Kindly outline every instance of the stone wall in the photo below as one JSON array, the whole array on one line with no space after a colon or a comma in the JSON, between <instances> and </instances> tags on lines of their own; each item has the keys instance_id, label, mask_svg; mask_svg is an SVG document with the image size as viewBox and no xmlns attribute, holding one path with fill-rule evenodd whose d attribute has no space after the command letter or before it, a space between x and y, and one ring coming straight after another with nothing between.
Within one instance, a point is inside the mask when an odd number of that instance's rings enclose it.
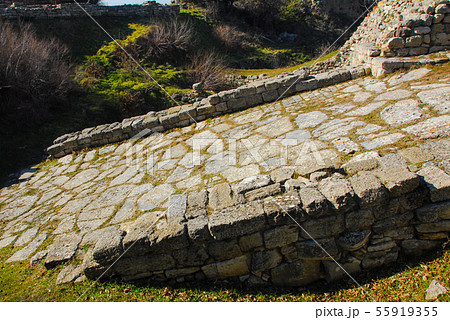
<instances>
[{"instance_id":1,"label":"stone wall","mask_svg":"<svg viewBox=\"0 0 450 320\"><path fill-rule=\"evenodd\" d=\"M296 93L325 87L360 77L368 74L368 70L359 66L355 68L337 69L331 72L322 73L314 76L308 76L307 69L301 69L293 73L253 82L235 89L221 92L210 96L194 104L174 107L158 113L150 112L145 115L125 119L120 123L107 124L98 126L94 128L88 128L78 132L67 134L56 139L53 145L46 150L51 157L60 157L85 148L94 147L125 140L139 134L165 131L177 127L184 127L196 122L202 121L208 118L234 112L265 103L275 101L281 97L285 97Z\"/></svg>"},{"instance_id":2,"label":"stone wall","mask_svg":"<svg viewBox=\"0 0 450 320\"><path fill-rule=\"evenodd\" d=\"M112 6L103 6L84 4L80 4L83 9L81 9L76 3L62 3L64 4L52 5L40 5L28 6L4 7L0 6L0 19L16 19L20 18L31 19L48 19L57 18L80 17L86 17L85 11L94 17L103 16L158 16L168 14L178 14L180 10L178 6L165 6L155 3L151 3L147 5L134 5Z\"/></svg>"},{"instance_id":3,"label":"stone wall","mask_svg":"<svg viewBox=\"0 0 450 320\"><path fill-rule=\"evenodd\" d=\"M341 49L340 59L344 64L357 65L365 64L370 66L374 63L379 64L377 60L395 57L417 56L450 49L450 1L446 0L437 1L425 0L421 1L401 0L399 1L381 1L366 18L357 30Z\"/></svg>"},{"instance_id":4,"label":"stone wall","mask_svg":"<svg viewBox=\"0 0 450 320\"><path fill-rule=\"evenodd\" d=\"M432 165L424 167L416 173L410 171L404 158L394 153L381 157L375 152L353 159L334 173L332 169L312 173L309 178L292 179L293 170L282 168L272 174L249 177L234 185L223 183L203 191L171 197L168 212L151 212L128 224L106 228L98 231L100 238L85 256L82 268L88 278L95 279L102 274L127 280L146 278L158 281L190 281L206 279L233 279L252 285L301 286L323 278L332 281L345 276L345 272L336 264L335 260L349 273L379 267L397 260L400 254L417 255L438 247L448 238L450 230L450 178L444 171ZM119 257L123 257L109 269L110 264Z\"/></svg>"}]
</instances>

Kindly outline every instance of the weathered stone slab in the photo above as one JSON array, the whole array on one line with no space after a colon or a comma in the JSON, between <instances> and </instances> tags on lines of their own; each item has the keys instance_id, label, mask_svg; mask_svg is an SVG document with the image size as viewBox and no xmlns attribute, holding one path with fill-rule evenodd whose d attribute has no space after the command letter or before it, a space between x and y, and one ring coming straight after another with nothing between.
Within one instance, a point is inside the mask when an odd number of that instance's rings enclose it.
<instances>
[{"instance_id":1,"label":"weathered stone slab","mask_svg":"<svg viewBox=\"0 0 450 320\"><path fill-rule=\"evenodd\" d=\"M320 182L318 187L320 192L328 199L335 209L340 211L347 212L355 208L356 204L354 198L355 194L350 184L347 180L333 177L328 178L324 179Z\"/></svg>"},{"instance_id":2,"label":"weathered stone slab","mask_svg":"<svg viewBox=\"0 0 450 320\"><path fill-rule=\"evenodd\" d=\"M217 266L217 272L219 277L222 278L234 277L247 274L249 273L247 258L248 257L244 255L233 259L222 262L217 263L216 268Z\"/></svg>"},{"instance_id":3,"label":"weathered stone slab","mask_svg":"<svg viewBox=\"0 0 450 320\"><path fill-rule=\"evenodd\" d=\"M273 197L268 198L264 200L264 208L270 225L293 224L297 223L303 219L301 207L301 202L298 193L294 191L292 191L284 194Z\"/></svg>"},{"instance_id":4,"label":"weathered stone slab","mask_svg":"<svg viewBox=\"0 0 450 320\"><path fill-rule=\"evenodd\" d=\"M417 106L420 104L416 101L411 99L407 99L398 102L393 105L387 107L381 111L380 116L386 123L390 125L397 126L405 124L416 121L423 117L423 113L421 109Z\"/></svg>"},{"instance_id":5,"label":"weathered stone slab","mask_svg":"<svg viewBox=\"0 0 450 320\"><path fill-rule=\"evenodd\" d=\"M219 210L233 205L234 204L233 200L231 196L231 189L230 185L226 183L222 183L215 186L208 190L209 192L209 201L208 205L211 209L215 210Z\"/></svg>"},{"instance_id":6,"label":"weathered stone slab","mask_svg":"<svg viewBox=\"0 0 450 320\"><path fill-rule=\"evenodd\" d=\"M372 210L368 209L364 210L361 210L347 213L345 219L346 230L352 231L370 228L370 227L375 221L375 219L373 215Z\"/></svg>"},{"instance_id":7,"label":"weathered stone slab","mask_svg":"<svg viewBox=\"0 0 450 320\"><path fill-rule=\"evenodd\" d=\"M360 172L359 174L354 176L350 178L350 182L353 189L357 197L360 208L363 209L373 207L387 202L389 197L388 191L381 182L374 174L367 172Z\"/></svg>"},{"instance_id":8,"label":"weathered stone slab","mask_svg":"<svg viewBox=\"0 0 450 320\"><path fill-rule=\"evenodd\" d=\"M377 151L371 151L370 152L366 152L353 157L352 159L342 166L348 173L356 173L362 171L367 171L372 170L378 167L380 162L379 159L381 158Z\"/></svg>"},{"instance_id":9,"label":"weathered stone slab","mask_svg":"<svg viewBox=\"0 0 450 320\"><path fill-rule=\"evenodd\" d=\"M275 183L261 188L249 191L245 193L245 197L248 201L252 201L265 198L267 197L276 195L282 193L281 187L279 183Z\"/></svg>"},{"instance_id":10,"label":"weathered stone slab","mask_svg":"<svg viewBox=\"0 0 450 320\"><path fill-rule=\"evenodd\" d=\"M242 236L239 240L239 245L242 251L246 252L249 251L254 248L261 247L263 246L263 239L260 233L258 232L256 233Z\"/></svg>"},{"instance_id":11,"label":"weathered stone slab","mask_svg":"<svg viewBox=\"0 0 450 320\"><path fill-rule=\"evenodd\" d=\"M143 274L151 275L151 272L156 271L161 271L171 269L175 266L175 261L171 255L167 254L163 254L159 255L147 255L129 258L120 259L114 266L114 271L120 275L127 276Z\"/></svg>"},{"instance_id":12,"label":"weathered stone slab","mask_svg":"<svg viewBox=\"0 0 450 320\"><path fill-rule=\"evenodd\" d=\"M265 215L262 204L257 201L248 203L214 211L209 217L209 231L216 240L222 240L256 232L262 229L265 224Z\"/></svg>"},{"instance_id":13,"label":"weathered stone slab","mask_svg":"<svg viewBox=\"0 0 450 320\"><path fill-rule=\"evenodd\" d=\"M314 282L320 278L320 260L299 260L292 263L284 263L277 267L271 270L271 280L275 285L288 287L291 286L302 286Z\"/></svg>"},{"instance_id":14,"label":"weathered stone slab","mask_svg":"<svg viewBox=\"0 0 450 320\"><path fill-rule=\"evenodd\" d=\"M444 116L430 118L426 120L408 127L404 128L403 130L418 137L422 139L426 139L450 136L450 115L442 115Z\"/></svg>"},{"instance_id":15,"label":"weathered stone slab","mask_svg":"<svg viewBox=\"0 0 450 320\"><path fill-rule=\"evenodd\" d=\"M327 115L319 111L312 111L314 112L304 113L306 114L301 114L297 117L295 121L299 129L309 128L310 127L314 127L326 120L329 119Z\"/></svg>"},{"instance_id":16,"label":"weathered stone slab","mask_svg":"<svg viewBox=\"0 0 450 320\"><path fill-rule=\"evenodd\" d=\"M125 235L125 232L116 228L107 228L102 232L98 233L100 237L98 239L93 250L93 257L99 264L104 265L110 264L114 262L120 257L123 252L122 240Z\"/></svg>"},{"instance_id":17,"label":"weathered stone slab","mask_svg":"<svg viewBox=\"0 0 450 320\"><path fill-rule=\"evenodd\" d=\"M306 221L301 224L301 236L306 239L310 239L311 238L315 239L326 238L336 235L344 231L345 227L344 215L339 214L337 215L333 215L311 220Z\"/></svg>"},{"instance_id":18,"label":"weathered stone slab","mask_svg":"<svg viewBox=\"0 0 450 320\"><path fill-rule=\"evenodd\" d=\"M185 218L185 214L187 207L187 196L182 194L177 194L175 195L171 195L169 198L169 203L168 207L167 214L168 219L183 219Z\"/></svg>"},{"instance_id":19,"label":"weathered stone slab","mask_svg":"<svg viewBox=\"0 0 450 320\"><path fill-rule=\"evenodd\" d=\"M45 266L48 270L57 266L57 265L65 262L71 259L74 255L76 251L81 240L80 236L76 234L64 234L56 237L53 243L49 248L45 262Z\"/></svg>"},{"instance_id":20,"label":"weathered stone slab","mask_svg":"<svg viewBox=\"0 0 450 320\"><path fill-rule=\"evenodd\" d=\"M417 174L423 178L430 193L431 200L434 202L445 201L450 199L450 176L446 174L443 170L433 166L428 166L417 172Z\"/></svg>"},{"instance_id":21,"label":"weathered stone slab","mask_svg":"<svg viewBox=\"0 0 450 320\"><path fill-rule=\"evenodd\" d=\"M170 279L171 278L173 278L184 277L184 276L192 274L200 270L200 268L198 267L190 267L186 268L176 269L167 270L165 273L166 277Z\"/></svg>"},{"instance_id":22,"label":"weathered stone slab","mask_svg":"<svg viewBox=\"0 0 450 320\"><path fill-rule=\"evenodd\" d=\"M442 220L450 220L450 201L446 202L428 205L417 209L416 212L416 216L419 221L424 223L435 222Z\"/></svg>"},{"instance_id":23,"label":"weathered stone slab","mask_svg":"<svg viewBox=\"0 0 450 320\"><path fill-rule=\"evenodd\" d=\"M14 243L14 247L19 247L24 245L30 241L35 237L38 232L39 228L37 227L32 227L34 228L30 228L23 232Z\"/></svg>"},{"instance_id":24,"label":"weathered stone slab","mask_svg":"<svg viewBox=\"0 0 450 320\"><path fill-rule=\"evenodd\" d=\"M276 250L271 250L269 251L262 251L253 253L251 261L251 271L254 272L259 272L271 269L277 266L282 261L282 257L280 253Z\"/></svg>"},{"instance_id":25,"label":"weathered stone slab","mask_svg":"<svg viewBox=\"0 0 450 320\"><path fill-rule=\"evenodd\" d=\"M198 245L194 244L189 247L174 251L172 254L176 261L178 266L202 266L209 257L205 247L202 245Z\"/></svg>"},{"instance_id":26,"label":"weathered stone slab","mask_svg":"<svg viewBox=\"0 0 450 320\"><path fill-rule=\"evenodd\" d=\"M391 168L386 168L380 171L378 174L381 180L390 192L392 197L394 197L410 192L414 190L419 186L420 182L420 177L416 174L413 173L408 170L397 167L393 167Z\"/></svg>"},{"instance_id":27,"label":"weathered stone slab","mask_svg":"<svg viewBox=\"0 0 450 320\"><path fill-rule=\"evenodd\" d=\"M77 265L68 265L63 268L59 274L56 280L56 285L59 285L73 282L82 275L81 272L81 266Z\"/></svg>"},{"instance_id":28,"label":"weathered stone slab","mask_svg":"<svg viewBox=\"0 0 450 320\"><path fill-rule=\"evenodd\" d=\"M421 163L433 160L434 158L432 154L424 149L419 147L413 147L405 149L399 150L399 154L405 158L411 163L414 164Z\"/></svg>"},{"instance_id":29,"label":"weathered stone slab","mask_svg":"<svg viewBox=\"0 0 450 320\"><path fill-rule=\"evenodd\" d=\"M351 232L347 232L340 236L337 241L338 245L343 249L347 251L354 251L358 250L363 247L368 243L371 234L371 230L361 230L363 231Z\"/></svg>"},{"instance_id":30,"label":"weathered stone slab","mask_svg":"<svg viewBox=\"0 0 450 320\"><path fill-rule=\"evenodd\" d=\"M236 241L214 241L209 244L208 249L209 254L217 261L227 260L236 257L243 255L239 246Z\"/></svg>"},{"instance_id":31,"label":"weathered stone slab","mask_svg":"<svg viewBox=\"0 0 450 320\"><path fill-rule=\"evenodd\" d=\"M414 215L412 212L406 212L406 213L394 216L381 220L377 221L372 227L372 230L376 233L380 234L390 230L393 230L397 228L406 226L411 222L409 221L413 219Z\"/></svg>"},{"instance_id":32,"label":"weathered stone slab","mask_svg":"<svg viewBox=\"0 0 450 320\"><path fill-rule=\"evenodd\" d=\"M298 258L308 260L327 260L338 259L340 254L334 238L328 238L326 239L319 239L315 241L314 240L297 242L295 246L297 250Z\"/></svg>"},{"instance_id":33,"label":"weathered stone slab","mask_svg":"<svg viewBox=\"0 0 450 320\"><path fill-rule=\"evenodd\" d=\"M299 236L299 227L295 225L290 226L282 226L272 229L268 230L264 232L264 242L266 249L270 249L278 247L282 247L297 241Z\"/></svg>"},{"instance_id":34,"label":"weathered stone slab","mask_svg":"<svg viewBox=\"0 0 450 320\"><path fill-rule=\"evenodd\" d=\"M415 226L416 230L420 233L429 233L446 232L450 232L450 220L443 220L439 222L436 222L419 224Z\"/></svg>"},{"instance_id":35,"label":"weathered stone slab","mask_svg":"<svg viewBox=\"0 0 450 320\"><path fill-rule=\"evenodd\" d=\"M162 220L153 231L148 236L150 248L151 253L167 253L176 250L184 248L189 246L188 235L186 224L180 220L172 219L167 221Z\"/></svg>"},{"instance_id":36,"label":"weathered stone slab","mask_svg":"<svg viewBox=\"0 0 450 320\"><path fill-rule=\"evenodd\" d=\"M434 279L433 279L428 288L427 289L426 293L427 293L425 298L427 301L434 300L440 296L440 295L445 294L447 293L449 289L443 285L443 284L438 281Z\"/></svg>"},{"instance_id":37,"label":"weathered stone slab","mask_svg":"<svg viewBox=\"0 0 450 320\"><path fill-rule=\"evenodd\" d=\"M355 258L350 256L343 261L339 261L339 265L332 261L322 261L325 269L325 275L326 273L325 279L329 282L338 280L347 276L347 274L352 274L361 271L361 261Z\"/></svg>"},{"instance_id":38,"label":"weathered stone slab","mask_svg":"<svg viewBox=\"0 0 450 320\"><path fill-rule=\"evenodd\" d=\"M266 186L271 183L271 179L270 175L256 175L258 176L253 176L246 178L239 183L233 186L232 188L234 193L236 194L241 193L245 193L245 192Z\"/></svg>"},{"instance_id":39,"label":"weathered stone slab","mask_svg":"<svg viewBox=\"0 0 450 320\"><path fill-rule=\"evenodd\" d=\"M211 238L208 227L208 218L205 210L205 214L189 220L187 223L188 232L189 238L195 241L205 241Z\"/></svg>"},{"instance_id":40,"label":"weathered stone slab","mask_svg":"<svg viewBox=\"0 0 450 320\"><path fill-rule=\"evenodd\" d=\"M450 113L450 86L439 88L420 92L418 95L422 102L430 105L437 111L442 114Z\"/></svg>"},{"instance_id":41,"label":"weathered stone slab","mask_svg":"<svg viewBox=\"0 0 450 320\"><path fill-rule=\"evenodd\" d=\"M409 240L405 240L401 242L401 246L403 250L404 253L408 255L422 255L424 252L429 251L438 247L441 243L441 241L430 240L410 239Z\"/></svg>"},{"instance_id":42,"label":"weathered stone slab","mask_svg":"<svg viewBox=\"0 0 450 320\"><path fill-rule=\"evenodd\" d=\"M325 197L318 189L311 187L302 187L299 191L300 196L303 209L308 215L315 216L319 216L328 213L329 207L330 207L329 203Z\"/></svg>"},{"instance_id":43,"label":"weathered stone slab","mask_svg":"<svg viewBox=\"0 0 450 320\"><path fill-rule=\"evenodd\" d=\"M47 234L44 232L40 232L37 237L30 242L27 246L20 250L16 252L5 262L8 262L6 263L26 260L30 255L34 253L45 240L47 238Z\"/></svg>"}]
</instances>

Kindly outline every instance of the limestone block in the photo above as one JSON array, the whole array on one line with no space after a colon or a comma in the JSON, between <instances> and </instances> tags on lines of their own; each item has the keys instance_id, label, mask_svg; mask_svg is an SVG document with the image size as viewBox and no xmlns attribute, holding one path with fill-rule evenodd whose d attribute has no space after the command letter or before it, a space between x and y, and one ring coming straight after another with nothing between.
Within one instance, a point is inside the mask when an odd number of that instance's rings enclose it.
<instances>
[{"instance_id":1,"label":"limestone block","mask_svg":"<svg viewBox=\"0 0 450 320\"><path fill-rule=\"evenodd\" d=\"M371 226L375 221L372 210L368 209L364 210L362 210L350 212L346 214L345 219L345 225L347 230L354 231L358 230L365 229Z\"/></svg>"},{"instance_id":2,"label":"limestone block","mask_svg":"<svg viewBox=\"0 0 450 320\"><path fill-rule=\"evenodd\" d=\"M66 262L74 256L79 244L81 241L81 236L74 234L63 234L56 237L52 245L49 247L46 259L44 264L47 269L50 269L55 267L59 264Z\"/></svg>"},{"instance_id":3,"label":"limestone block","mask_svg":"<svg viewBox=\"0 0 450 320\"><path fill-rule=\"evenodd\" d=\"M395 197L412 191L418 187L420 183L420 177L406 169L403 169L399 167L393 167L389 168L385 168L379 172L379 177L390 192L391 196Z\"/></svg>"},{"instance_id":4,"label":"limestone block","mask_svg":"<svg viewBox=\"0 0 450 320\"><path fill-rule=\"evenodd\" d=\"M436 222L419 224L415 226L416 230L420 233L427 233L446 232L450 232L450 220L441 220L443 221Z\"/></svg>"},{"instance_id":5,"label":"limestone block","mask_svg":"<svg viewBox=\"0 0 450 320\"><path fill-rule=\"evenodd\" d=\"M318 216L323 215L328 213L330 206L327 200L323 194L317 189L312 187L303 187L299 189L299 193L303 209L308 215L313 216Z\"/></svg>"},{"instance_id":6,"label":"limestone block","mask_svg":"<svg viewBox=\"0 0 450 320\"><path fill-rule=\"evenodd\" d=\"M368 242L370 238L371 232L370 230L361 230L363 231L350 232L346 232L340 236L339 237L336 243L340 246L339 247L347 251L355 251L360 249L365 246Z\"/></svg>"},{"instance_id":7,"label":"limestone block","mask_svg":"<svg viewBox=\"0 0 450 320\"><path fill-rule=\"evenodd\" d=\"M106 265L115 262L120 256L123 253L122 240L125 234L125 232L116 228L106 228L105 232L99 233L100 237L97 241L95 246L93 250L93 257L96 261L102 265Z\"/></svg>"},{"instance_id":8,"label":"limestone block","mask_svg":"<svg viewBox=\"0 0 450 320\"><path fill-rule=\"evenodd\" d=\"M430 192L430 197L433 202L445 201L450 199L450 176L446 174L443 170L433 166L428 166L417 172L418 175L422 177L426 185Z\"/></svg>"},{"instance_id":9,"label":"limestone block","mask_svg":"<svg viewBox=\"0 0 450 320\"><path fill-rule=\"evenodd\" d=\"M386 42L386 47L390 49L391 50L400 49L405 47L405 42L403 38L399 37L393 37Z\"/></svg>"},{"instance_id":10,"label":"limestone block","mask_svg":"<svg viewBox=\"0 0 450 320\"><path fill-rule=\"evenodd\" d=\"M446 220L450 219L450 201L438 203L425 206L417 209L416 212L416 216L419 221L424 223L435 222L442 220Z\"/></svg>"},{"instance_id":11,"label":"limestone block","mask_svg":"<svg viewBox=\"0 0 450 320\"><path fill-rule=\"evenodd\" d=\"M248 264L248 260L247 256L244 255L239 257L229 260L217 263L216 265L217 267L217 272L219 277L222 278L234 277L244 275L249 273Z\"/></svg>"},{"instance_id":12,"label":"limestone block","mask_svg":"<svg viewBox=\"0 0 450 320\"><path fill-rule=\"evenodd\" d=\"M215 186L208 190L209 192L209 200L208 205L211 209L215 210L219 210L233 205L233 200L231 196L231 189L230 185L226 183L222 183Z\"/></svg>"},{"instance_id":13,"label":"limestone block","mask_svg":"<svg viewBox=\"0 0 450 320\"><path fill-rule=\"evenodd\" d=\"M232 186L232 189L235 194L240 193L244 193L251 190L264 187L271 183L271 179L270 175L256 175L258 176L253 176L246 178L237 184Z\"/></svg>"},{"instance_id":14,"label":"limestone block","mask_svg":"<svg viewBox=\"0 0 450 320\"><path fill-rule=\"evenodd\" d=\"M407 226L412 218L413 220L414 215L411 211L406 213L394 216L381 220L377 221L373 226L372 228L375 233L381 234L386 232L387 231L395 229L401 227Z\"/></svg>"},{"instance_id":15,"label":"limestone block","mask_svg":"<svg viewBox=\"0 0 450 320\"><path fill-rule=\"evenodd\" d=\"M337 210L344 212L348 212L356 207L356 203L354 199L355 194L350 184L347 180L333 177L328 178L324 179L320 182L318 187L320 192L323 194L334 207Z\"/></svg>"},{"instance_id":16,"label":"limestone block","mask_svg":"<svg viewBox=\"0 0 450 320\"><path fill-rule=\"evenodd\" d=\"M266 251L261 251L253 253L251 260L251 271L254 272L259 272L272 269L273 268L280 264L281 260L282 262L282 257L280 253L276 250L268 250Z\"/></svg>"},{"instance_id":17,"label":"limestone block","mask_svg":"<svg viewBox=\"0 0 450 320\"><path fill-rule=\"evenodd\" d=\"M205 214L199 216L195 218L188 220L187 224L188 234L190 239L194 241L205 241L210 239L211 237L208 227L208 218L205 210Z\"/></svg>"},{"instance_id":18,"label":"limestone block","mask_svg":"<svg viewBox=\"0 0 450 320\"><path fill-rule=\"evenodd\" d=\"M143 274L147 274L154 271L161 271L174 268L175 266L175 261L173 257L169 254L162 254L160 255L147 255L135 257L125 258L118 260L114 267L114 272L118 274L123 276L127 276Z\"/></svg>"},{"instance_id":19,"label":"limestone block","mask_svg":"<svg viewBox=\"0 0 450 320\"><path fill-rule=\"evenodd\" d=\"M148 239L151 252L156 253L167 253L176 250L184 248L189 246L188 235L186 225L182 220L172 219L167 221L162 220L162 223L158 224L157 228L152 232L148 235Z\"/></svg>"},{"instance_id":20,"label":"limestone block","mask_svg":"<svg viewBox=\"0 0 450 320\"><path fill-rule=\"evenodd\" d=\"M299 226L283 226L268 230L264 232L264 244L267 249L272 249L278 247L282 247L297 241L299 236Z\"/></svg>"},{"instance_id":21,"label":"limestone block","mask_svg":"<svg viewBox=\"0 0 450 320\"><path fill-rule=\"evenodd\" d=\"M301 207L301 202L298 193L294 191L292 191L284 194L268 198L264 200L264 210L267 216L269 225L293 224L297 223L303 219Z\"/></svg>"},{"instance_id":22,"label":"limestone block","mask_svg":"<svg viewBox=\"0 0 450 320\"><path fill-rule=\"evenodd\" d=\"M242 255L241 249L240 248L236 241L214 241L209 244L208 249L209 254L216 260L218 261L227 260Z\"/></svg>"},{"instance_id":23,"label":"limestone block","mask_svg":"<svg viewBox=\"0 0 450 320\"><path fill-rule=\"evenodd\" d=\"M209 257L205 247L201 245L192 244L191 246L178 250L172 252L172 256L175 259L178 266L202 266Z\"/></svg>"},{"instance_id":24,"label":"limestone block","mask_svg":"<svg viewBox=\"0 0 450 320\"><path fill-rule=\"evenodd\" d=\"M401 246L403 250L404 253L408 255L420 255L427 251L437 248L441 242L442 241L428 240L411 239L409 240L405 240L401 242Z\"/></svg>"},{"instance_id":25,"label":"limestone block","mask_svg":"<svg viewBox=\"0 0 450 320\"><path fill-rule=\"evenodd\" d=\"M257 201L255 201L215 211L209 216L209 231L216 240L222 240L244 235L253 233L262 229L265 224L265 215L262 204Z\"/></svg>"},{"instance_id":26,"label":"limestone block","mask_svg":"<svg viewBox=\"0 0 450 320\"><path fill-rule=\"evenodd\" d=\"M339 259L340 253L334 238L328 238L326 239L321 239L306 241L302 241L295 243L296 251L297 249L298 258L306 260L326 260Z\"/></svg>"},{"instance_id":27,"label":"limestone block","mask_svg":"<svg viewBox=\"0 0 450 320\"><path fill-rule=\"evenodd\" d=\"M387 190L378 178L374 174L367 172L360 172L359 174L354 176L350 178L350 182L353 189L357 197L360 208L364 209L376 206L387 203L389 196Z\"/></svg>"},{"instance_id":28,"label":"limestone block","mask_svg":"<svg viewBox=\"0 0 450 320\"><path fill-rule=\"evenodd\" d=\"M411 47L417 47L421 46L423 41L423 37L419 35L417 35L415 36L409 37L405 39L405 46L410 48Z\"/></svg>"},{"instance_id":29,"label":"limestone block","mask_svg":"<svg viewBox=\"0 0 450 320\"><path fill-rule=\"evenodd\" d=\"M302 223L301 224L301 236L306 239L310 239L310 237L315 239L322 238L326 238L337 235L345 230L345 226L344 215L340 214L336 214L338 215L333 215L311 220L308 220Z\"/></svg>"},{"instance_id":30,"label":"limestone block","mask_svg":"<svg viewBox=\"0 0 450 320\"><path fill-rule=\"evenodd\" d=\"M248 235L245 235L239 238L239 245L242 251L246 252L249 251L254 248L261 247L263 246L263 239L260 233L259 232Z\"/></svg>"},{"instance_id":31,"label":"limestone block","mask_svg":"<svg viewBox=\"0 0 450 320\"><path fill-rule=\"evenodd\" d=\"M265 198L267 197L276 195L282 193L281 187L279 183L275 183L275 184L270 185L250 191L249 191L245 193L245 197L248 201L252 201Z\"/></svg>"},{"instance_id":32,"label":"limestone block","mask_svg":"<svg viewBox=\"0 0 450 320\"><path fill-rule=\"evenodd\" d=\"M284 263L275 268L271 270L271 280L275 285L288 287L291 286L302 286L313 282L320 279L320 260L300 260L290 263Z\"/></svg>"},{"instance_id":33,"label":"limestone block","mask_svg":"<svg viewBox=\"0 0 450 320\"><path fill-rule=\"evenodd\" d=\"M344 278L348 276L347 274L352 274L361 271L361 261L355 258L350 256L343 261L339 261L339 265L333 261L322 261L325 269L325 279L329 282L338 280Z\"/></svg>"}]
</instances>

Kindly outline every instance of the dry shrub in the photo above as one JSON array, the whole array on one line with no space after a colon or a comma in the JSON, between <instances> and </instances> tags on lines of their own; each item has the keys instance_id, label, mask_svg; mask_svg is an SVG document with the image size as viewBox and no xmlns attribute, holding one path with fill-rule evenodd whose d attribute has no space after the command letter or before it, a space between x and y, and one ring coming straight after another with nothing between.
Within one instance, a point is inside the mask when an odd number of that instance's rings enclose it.
<instances>
[{"instance_id":1,"label":"dry shrub","mask_svg":"<svg viewBox=\"0 0 450 320\"><path fill-rule=\"evenodd\" d=\"M24 112L30 117L39 116L52 103L61 102L75 85L72 76L72 67L67 63L68 49L55 40L38 40L29 26L21 25L17 31L7 23L0 23L0 87L7 87L6 93L0 96L1 102L0 114L8 116L12 115L21 116Z\"/></svg>"},{"instance_id":2,"label":"dry shrub","mask_svg":"<svg viewBox=\"0 0 450 320\"><path fill-rule=\"evenodd\" d=\"M192 45L192 40L194 32L191 24L189 20L183 20L172 15L171 18L166 20L160 20L151 28L149 32L138 39L137 43L144 55L153 60L174 60L184 58Z\"/></svg>"},{"instance_id":3,"label":"dry shrub","mask_svg":"<svg viewBox=\"0 0 450 320\"><path fill-rule=\"evenodd\" d=\"M229 50L248 50L251 46L247 38L247 35L243 32L239 31L236 27L227 25L218 25L214 30L214 34L217 39Z\"/></svg>"},{"instance_id":4,"label":"dry shrub","mask_svg":"<svg viewBox=\"0 0 450 320\"><path fill-rule=\"evenodd\" d=\"M208 53L204 54L200 54L196 55L191 58L192 63L190 76L192 82L196 83L201 82L204 90L211 90L217 92L221 90L227 89L228 85L225 75L225 66L222 58L218 54L214 53Z\"/></svg>"}]
</instances>

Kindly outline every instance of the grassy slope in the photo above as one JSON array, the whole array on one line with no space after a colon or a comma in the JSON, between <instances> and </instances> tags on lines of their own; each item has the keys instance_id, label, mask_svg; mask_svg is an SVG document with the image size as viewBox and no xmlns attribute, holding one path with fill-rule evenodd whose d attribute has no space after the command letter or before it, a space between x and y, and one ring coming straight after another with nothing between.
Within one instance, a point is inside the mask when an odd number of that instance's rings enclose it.
<instances>
[{"instance_id":1,"label":"grassy slope","mask_svg":"<svg viewBox=\"0 0 450 320\"><path fill-rule=\"evenodd\" d=\"M14 264L6 264L4 260L12 254L11 248L5 248L0 251L0 301L157 301L320 301L372 301L371 296L377 301L424 301L427 289L432 279L437 279L450 288L450 251L443 251L429 254L426 260L416 259L408 263L402 261L378 271L364 272L355 275L356 280L363 285L358 289L353 282L347 278L335 283L329 284L322 281L305 288L278 289L270 288L241 288L239 284L229 285L213 283L198 283L184 286L172 287L161 284L139 284L116 282L93 283L92 281L56 286L55 281L61 266L49 271L44 268L42 264L31 268L28 261ZM437 301L450 301L450 292L439 297Z\"/></svg>"}]
</instances>

